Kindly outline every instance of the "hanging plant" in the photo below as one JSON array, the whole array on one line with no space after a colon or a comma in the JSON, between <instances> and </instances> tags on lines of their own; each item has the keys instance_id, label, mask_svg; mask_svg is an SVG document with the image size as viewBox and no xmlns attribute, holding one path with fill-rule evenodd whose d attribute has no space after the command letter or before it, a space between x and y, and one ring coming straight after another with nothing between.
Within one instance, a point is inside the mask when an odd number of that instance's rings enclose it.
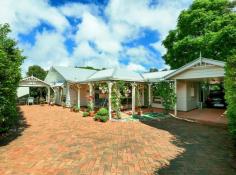
<instances>
[{"instance_id":1,"label":"hanging plant","mask_svg":"<svg viewBox=\"0 0 236 175\"><path fill-rule=\"evenodd\" d=\"M99 91L103 94L107 94L108 92L108 85L105 83L100 83L99 85L98 83L99 89Z\"/></svg>"},{"instance_id":2,"label":"hanging plant","mask_svg":"<svg viewBox=\"0 0 236 175\"><path fill-rule=\"evenodd\" d=\"M130 93L131 95L131 91L128 85L126 85L125 87L124 85L123 92L125 97L127 98L129 95Z\"/></svg>"}]
</instances>

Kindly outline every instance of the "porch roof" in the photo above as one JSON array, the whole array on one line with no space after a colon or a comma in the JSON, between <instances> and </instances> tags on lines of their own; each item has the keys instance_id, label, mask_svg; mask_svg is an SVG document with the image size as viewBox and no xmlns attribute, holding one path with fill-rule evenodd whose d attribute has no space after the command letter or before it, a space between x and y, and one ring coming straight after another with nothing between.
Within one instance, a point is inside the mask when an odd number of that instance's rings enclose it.
<instances>
[{"instance_id":1,"label":"porch roof","mask_svg":"<svg viewBox=\"0 0 236 175\"><path fill-rule=\"evenodd\" d=\"M175 71L176 70L166 70L168 71L164 71L152 72L144 73L142 74L145 80L150 82L154 82L158 81L163 80L165 76L170 74L171 73Z\"/></svg>"},{"instance_id":2,"label":"porch roof","mask_svg":"<svg viewBox=\"0 0 236 175\"><path fill-rule=\"evenodd\" d=\"M71 67L55 66L53 67L66 81L75 82L79 82L87 80L87 78L91 76L92 75L97 72L96 70L92 70L80 68Z\"/></svg>"},{"instance_id":3,"label":"porch roof","mask_svg":"<svg viewBox=\"0 0 236 175\"><path fill-rule=\"evenodd\" d=\"M86 80L84 81L89 82L93 81L114 80L133 81L138 82L143 82L144 80L144 79L141 73L139 73L122 68L120 68L116 67L118 68L114 68L98 71L91 76Z\"/></svg>"}]
</instances>

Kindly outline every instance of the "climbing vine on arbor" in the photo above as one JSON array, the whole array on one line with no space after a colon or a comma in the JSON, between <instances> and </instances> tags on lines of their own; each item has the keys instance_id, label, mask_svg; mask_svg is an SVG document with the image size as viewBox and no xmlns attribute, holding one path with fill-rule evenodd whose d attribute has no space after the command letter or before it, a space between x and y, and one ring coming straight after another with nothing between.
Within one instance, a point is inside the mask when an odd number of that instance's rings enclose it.
<instances>
[{"instance_id":1,"label":"climbing vine on arbor","mask_svg":"<svg viewBox=\"0 0 236 175\"><path fill-rule=\"evenodd\" d=\"M127 92L128 94L128 85L123 81L117 81L119 82L115 82L112 87L111 99L112 103L112 109L115 111L116 115L117 118L121 118L121 102L123 98L125 98Z\"/></svg>"},{"instance_id":2,"label":"climbing vine on arbor","mask_svg":"<svg viewBox=\"0 0 236 175\"><path fill-rule=\"evenodd\" d=\"M174 83L171 81L160 81L162 82L158 82L154 84L153 85L153 95L162 99L162 104L165 110L166 115L169 111L173 109L176 103L176 99L175 88Z\"/></svg>"}]
</instances>

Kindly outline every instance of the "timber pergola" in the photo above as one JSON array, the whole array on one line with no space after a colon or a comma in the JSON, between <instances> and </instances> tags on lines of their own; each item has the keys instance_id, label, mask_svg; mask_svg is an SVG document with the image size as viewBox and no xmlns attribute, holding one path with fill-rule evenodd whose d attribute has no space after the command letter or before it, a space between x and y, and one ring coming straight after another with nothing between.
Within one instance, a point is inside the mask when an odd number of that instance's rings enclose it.
<instances>
[{"instance_id":1,"label":"timber pergola","mask_svg":"<svg viewBox=\"0 0 236 175\"><path fill-rule=\"evenodd\" d=\"M47 100L46 100L49 104L50 102L50 90L51 86L47 83L46 82L39 79L33 76L28 76L30 77L22 78L24 79L20 80L19 87L46 87L47 89Z\"/></svg>"}]
</instances>

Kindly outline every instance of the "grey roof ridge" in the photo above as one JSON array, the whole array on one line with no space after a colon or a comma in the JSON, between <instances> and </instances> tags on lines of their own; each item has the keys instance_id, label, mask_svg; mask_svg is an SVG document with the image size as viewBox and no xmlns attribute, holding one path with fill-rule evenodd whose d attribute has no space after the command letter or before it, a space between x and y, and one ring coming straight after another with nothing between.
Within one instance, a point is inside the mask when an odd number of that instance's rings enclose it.
<instances>
[{"instance_id":1,"label":"grey roof ridge","mask_svg":"<svg viewBox=\"0 0 236 175\"><path fill-rule=\"evenodd\" d=\"M88 79L94 75L98 72L100 71L95 70L95 72L89 76L88 75L87 80L85 80L83 81L88 81Z\"/></svg>"},{"instance_id":2,"label":"grey roof ridge","mask_svg":"<svg viewBox=\"0 0 236 175\"><path fill-rule=\"evenodd\" d=\"M111 77L108 78L114 78L115 73L116 73L118 68L116 67L113 68L113 72L111 76Z\"/></svg>"},{"instance_id":3,"label":"grey roof ridge","mask_svg":"<svg viewBox=\"0 0 236 175\"><path fill-rule=\"evenodd\" d=\"M58 66L52 66L51 68L53 69L59 74L67 81L68 81L56 68L54 68Z\"/></svg>"}]
</instances>

